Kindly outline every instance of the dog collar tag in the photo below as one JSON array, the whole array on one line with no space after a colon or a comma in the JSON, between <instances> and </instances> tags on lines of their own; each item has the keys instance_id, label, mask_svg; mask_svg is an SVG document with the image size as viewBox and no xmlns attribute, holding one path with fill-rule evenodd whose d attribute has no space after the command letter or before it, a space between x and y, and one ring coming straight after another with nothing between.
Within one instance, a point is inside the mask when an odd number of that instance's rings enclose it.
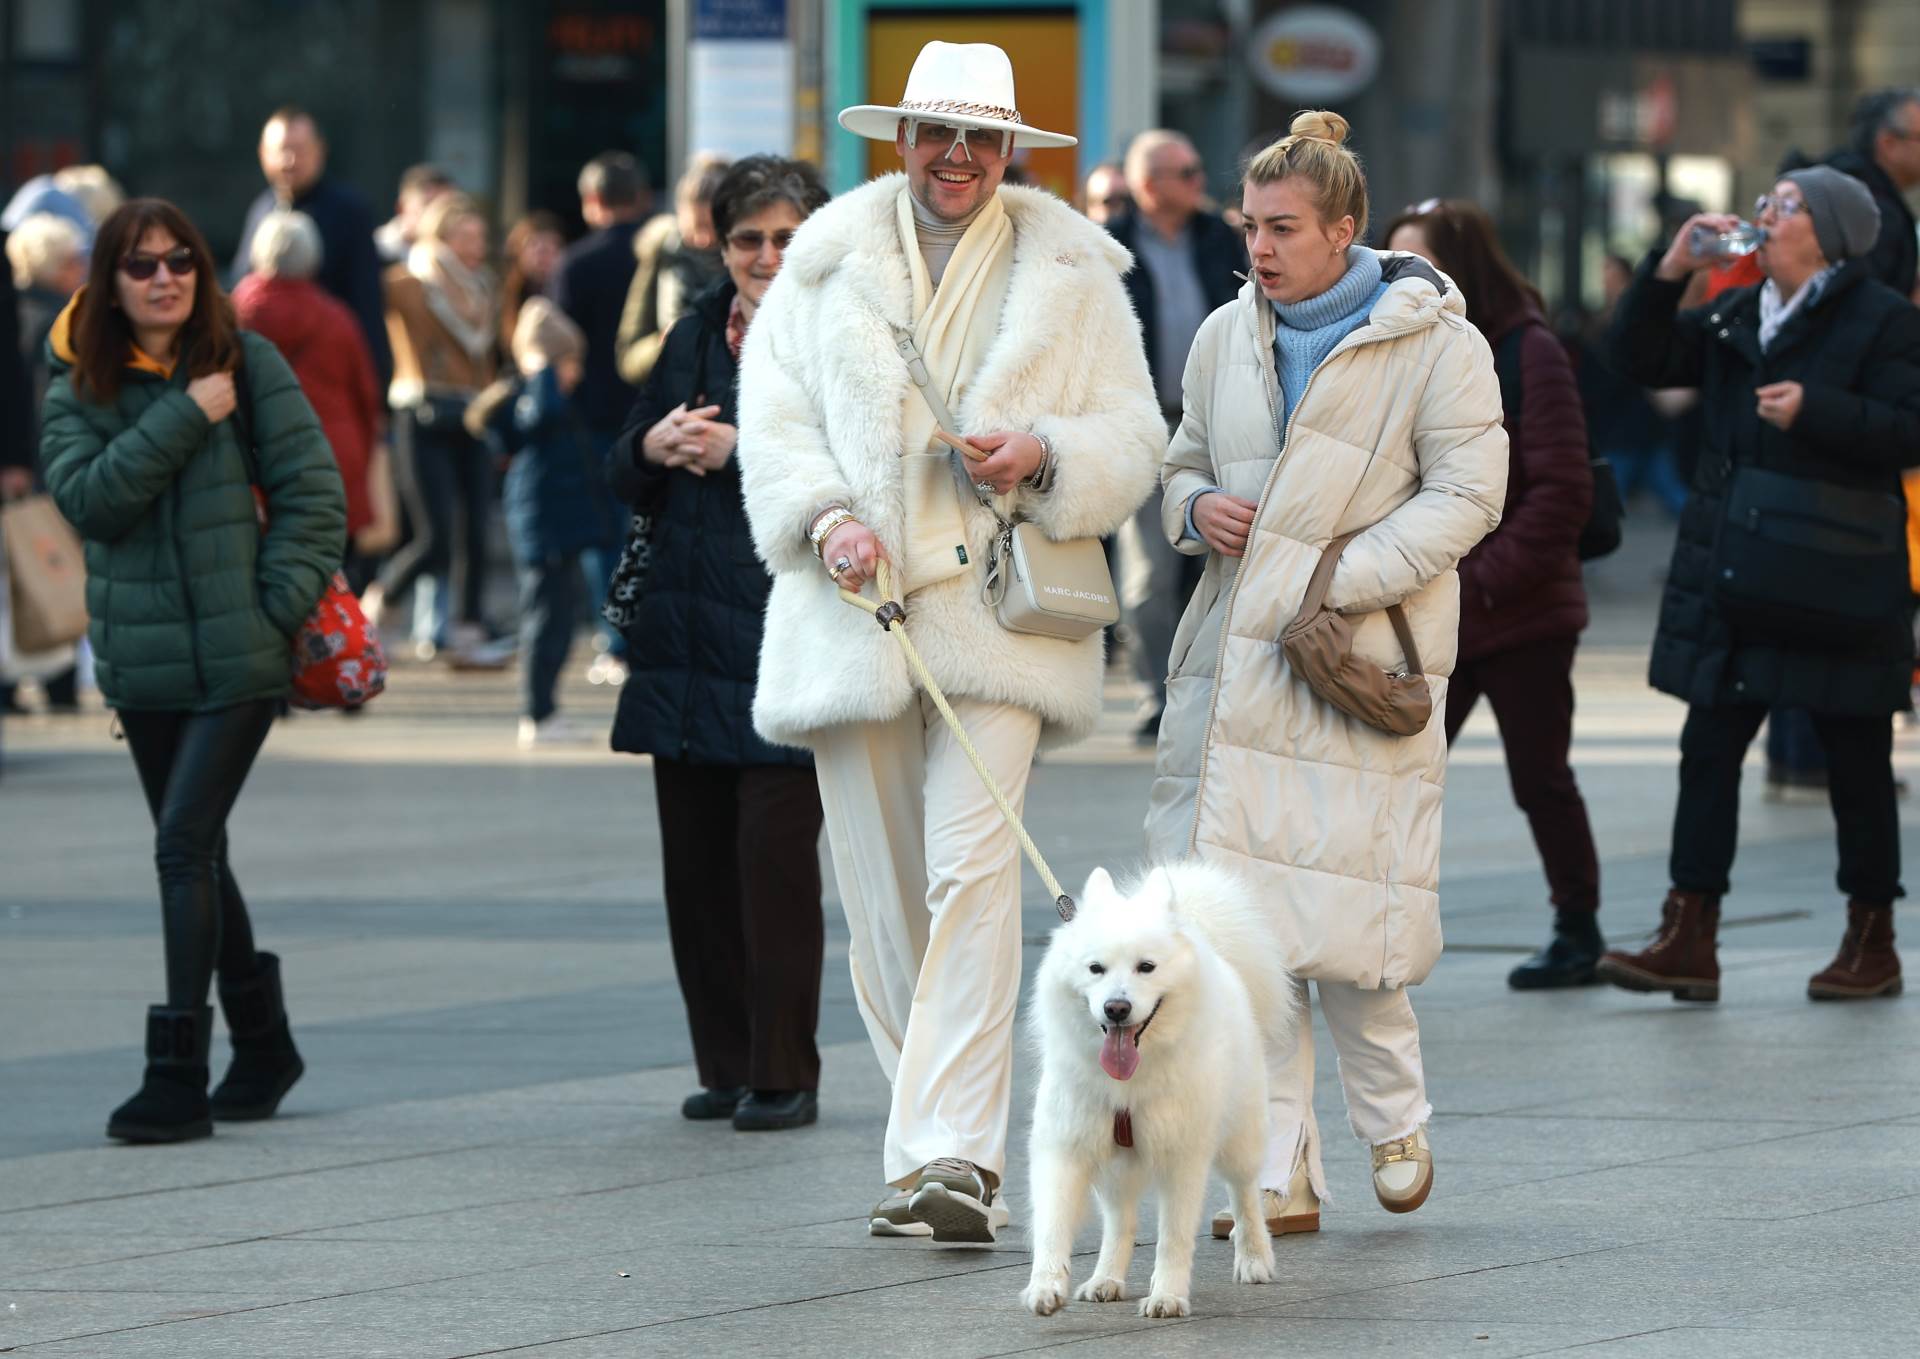
<instances>
[{"instance_id":1,"label":"dog collar tag","mask_svg":"<svg viewBox=\"0 0 1920 1359\"><path fill-rule=\"evenodd\" d=\"M1115 1111L1113 1125L1114 1139L1117 1145L1123 1148L1133 1148L1134 1142L1130 1110Z\"/></svg>"}]
</instances>

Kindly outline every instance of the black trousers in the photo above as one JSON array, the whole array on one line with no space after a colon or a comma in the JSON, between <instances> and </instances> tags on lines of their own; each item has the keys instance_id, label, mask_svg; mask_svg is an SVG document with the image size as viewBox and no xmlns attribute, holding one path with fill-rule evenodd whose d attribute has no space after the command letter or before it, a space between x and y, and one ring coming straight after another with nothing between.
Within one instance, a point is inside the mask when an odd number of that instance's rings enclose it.
<instances>
[{"instance_id":1,"label":"black trousers","mask_svg":"<svg viewBox=\"0 0 1920 1359\"><path fill-rule=\"evenodd\" d=\"M481 621L486 567L486 537L492 498L492 474L485 449L454 421L424 425L406 411L395 412L391 462L396 489L406 508L412 531L412 539L389 559L378 578L387 600L395 599L423 574L434 574L449 593L451 621L473 623Z\"/></svg>"},{"instance_id":2,"label":"black trousers","mask_svg":"<svg viewBox=\"0 0 1920 1359\"><path fill-rule=\"evenodd\" d=\"M1901 852L1892 762L1891 715L1862 717L1809 713L1829 762L1829 791L1839 851L1838 887L1843 894L1869 904L1889 904L1904 894L1900 884ZM1746 703L1691 707L1681 737L1680 787L1670 859L1670 879L1675 888L1714 895L1727 894L1737 843L1739 787L1743 757L1767 714L1765 707Z\"/></svg>"},{"instance_id":3,"label":"black trousers","mask_svg":"<svg viewBox=\"0 0 1920 1359\"><path fill-rule=\"evenodd\" d=\"M581 561L576 554L518 562L520 620L519 625L519 660L522 715L542 722L556 710L555 692L572 640L577 620Z\"/></svg>"},{"instance_id":4,"label":"black trousers","mask_svg":"<svg viewBox=\"0 0 1920 1359\"><path fill-rule=\"evenodd\" d=\"M232 979L250 975L255 967L255 948L250 918L228 862L226 822L279 708L276 700L259 700L208 713L123 711L118 714L155 824L155 858L161 899L168 1006L183 1008L205 1005L214 971Z\"/></svg>"},{"instance_id":5,"label":"black trousers","mask_svg":"<svg viewBox=\"0 0 1920 1359\"><path fill-rule=\"evenodd\" d=\"M744 1087L778 1091L818 1089L820 1062L816 1043L824 943L818 846L822 815L815 775L810 767L697 765L655 756L653 766L663 847L666 904L675 966L686 1005L701 1085L711 1088Z\"/></svg>"},{"instance_id":6,"label":"black trousers","mask_svg":"<svg viewBox=\"0 0 1920 1359\"><path fill-rule=\"evenodd\" d=\"M1570 676L1578 638L1571 636L1522 645L1457 666L1449 682L1445 718L1449 745L1482 694L1488 699L1500 729L1513 798L1527 818L1548 880L1553 905L1560 910L1590 912L1599 908L1599 867L1588 812L1569 762L1575 696Z\"/></svg>"}]
</instances>

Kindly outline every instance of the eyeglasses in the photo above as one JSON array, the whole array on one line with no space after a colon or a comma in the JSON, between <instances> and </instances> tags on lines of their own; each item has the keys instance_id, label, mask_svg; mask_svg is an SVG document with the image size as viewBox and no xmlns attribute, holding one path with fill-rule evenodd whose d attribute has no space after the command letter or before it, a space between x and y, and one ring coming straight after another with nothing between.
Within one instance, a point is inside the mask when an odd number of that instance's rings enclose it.
<instances>
[{"instance_id":1,"label":"eyeglasses","mask_svg":"<svg viewBox=\"0 0 1920 1359\"><path fill-rule=\"evenodd\" d=\"M792 228L769 233L744 229L731 232L726 239L729 247L745 254L758 255L770 240L776 251L782 253L789 247L796 233Z\"/></svg>"},{"instance_id":2,"label":"eyeglasses","mask_svg":"<svg viewBox=\"0 0 1920 1359\"><path fill-rule=\"evenodd\" d=\"M1131 196L1125 193L1116 193L1096 200L1100 204L1110 210L1125 210L1132 205Z\"/></svg>"},{"instance_id":3,"label":"eyeglasses","mask_svg":"<svg viewBox=\"0 0 1920 1359\"><path fill-rule=\"evenodd\" d=\"M923 136L933 144L947 146L942 156L953 157L957 151L961 157L970 160L983 153L997 157L1005 153L1010 134L997 129L964 127L924 120L909 120L907 127L908 146L916 146Z\"/></svg>"},{"instance_id":4,"label":"eyeglasses","mask_svg":"<svg viewBox=\"0 0 1920 1359\"><path fill-rule=\"evenodd\" d=\"M1155 172L1156 177L1163 177L1176 179L1190 183L1203 180L1205 176L1204 166L1199 163L1193 163L1182 167L1165 169Z\"/></svg>"},{"instance_id":5,"label":"eyeglasses","mask_svg":"<svg viewBox=\"0 0 1920 1359\"><path fill-rule=\"evenodd\" d=\"M136 282L153 279L162 264L173 278L189 277L197 270L195 257L190 247L180 246L161 255L137 253L125 256L120 262L120 270Z\"/></svg>"},{"instance_id":6,"label":"eyeglasses","mask_svg":"<svg viewBox=\"0 0 1920 1359\"><path fill-rule=\"evenodd\" d=\"M1770 209L1782 220L1790 218L1805 211L1804 200L1767 194L1763 194L1756 199L1752 215L1756 221Z\"/></svg>"}]
</instances>

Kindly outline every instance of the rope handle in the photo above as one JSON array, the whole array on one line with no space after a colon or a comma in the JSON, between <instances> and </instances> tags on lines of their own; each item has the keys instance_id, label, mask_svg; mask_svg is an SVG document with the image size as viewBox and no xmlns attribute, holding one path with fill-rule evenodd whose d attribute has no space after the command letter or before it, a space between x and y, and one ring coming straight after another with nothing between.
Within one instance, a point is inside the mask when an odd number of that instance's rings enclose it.
<instances>
[{"instance_id":1,"label":"rope handle","mask_svg":"<svg viewBox=\"0 0 1920 1359\"><path fill-rule=\"evenodd\" d=\"M874 616L879 626L898 640L913 672L935 704L1045 886L1062 921L1072 921L1078 909L1074 899L1064 891L925 664L904 627L908 615L904 605L892 598L892 567L883 557L876 564L874 579L880 600L876 601L839 587L840 599Z\"/></svg>"}]
</instances>

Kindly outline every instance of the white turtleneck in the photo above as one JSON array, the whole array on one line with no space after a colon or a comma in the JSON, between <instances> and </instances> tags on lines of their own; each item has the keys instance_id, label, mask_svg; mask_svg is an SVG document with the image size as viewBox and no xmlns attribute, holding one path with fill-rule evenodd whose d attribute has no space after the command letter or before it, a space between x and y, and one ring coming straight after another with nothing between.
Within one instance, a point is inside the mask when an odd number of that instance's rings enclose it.
<instances>
[{"instance_id":1,"label":"white turtleneck","mask_svg":"<svg viewBox=\"0 0 1920 1359\"><path fill-rule=\"evenodd\" d=\"M938 217L915 196L909 193L917 239L932 287L938 289L949 261L956 247L985 205L957 221L949 222Z\"/></svg>"}]
</instances>

